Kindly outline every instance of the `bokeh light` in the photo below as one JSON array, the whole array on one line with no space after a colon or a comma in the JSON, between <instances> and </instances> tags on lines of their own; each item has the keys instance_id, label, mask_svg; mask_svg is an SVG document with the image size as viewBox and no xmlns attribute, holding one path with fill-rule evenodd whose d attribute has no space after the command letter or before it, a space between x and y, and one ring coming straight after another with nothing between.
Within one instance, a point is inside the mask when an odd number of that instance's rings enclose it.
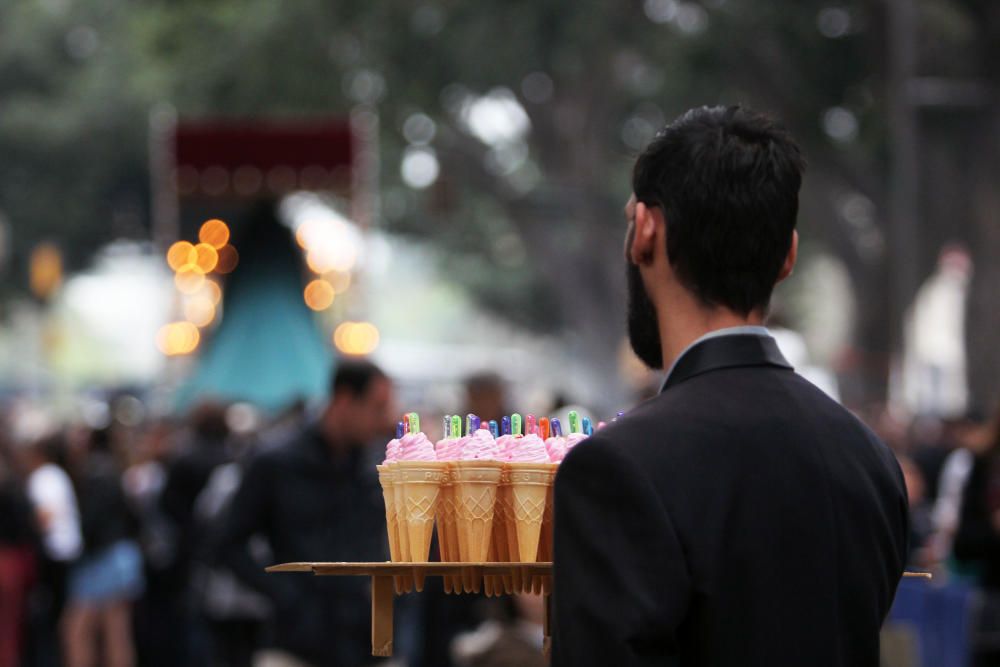
<instances>
[{"instance_id":1,"label":"bokeh light","mask_svg":"<svg viewBox=\"0 0 1000 667\"><path fill-rule=\"evenodd\" d=\"M207 278L199 293L207 297L214 306L218 306L222 298L222 290L218 282Z\"/></svg>"},{"instance_id":2,"label":"bokeh light","mask_svg":"<svg viewBox=\"0 0 1000 667\"><path fill-rule=\"evenodd\" d=\"M199 240L203 243L210 245L217 250L223 247L228 243L230 236L230 231L226 223L218 219L212 219L205 222L201 227L199 233Z\"/></svg>"},{"instance_id":3,"label":"bokeh light","mask_svg":"<svg viewBox=\"0 0 1000 667\"><path fill-rule=\"evenodd\" d=\"M213 245L206 243L200 243L195 247L196 255L195 265L203 273L209 273L215 269L219 261L219 254Z\"/></svg>"},{"instance_id":4,"label":"bokeh light","mask_svg":"<svg viewBox=\"0 0 1000 667\"><path fill-rule=\"evenodd\" d=\"M167 252L166 258L168 264L173 271L180 271L186 267L196 264L197 258L197 252L192 244L186 241L178 241L171 245Z\"/></svg>"},{"instance_id":5,"label":"bokeh light","mask_svg":"<svg viewBox=\"0 0 1000 667\"><path fill-rule=\"evenodd\" d=\"M233 271L236 267L238 263L239 257L238 253L232 245L226 245L218 250L218 260L215 268L215 272L221 274L227 274Z\"/></svg>"},{"instance_id":6,"label":"bokeh light","mask_svg":"<svg viewBox=\"0 0 1000 667\"><path fill-rule=\"evenodd\" d=\"M202 288L206 281L204 273L199 270L198 267L189 265L176 273L175 278L175 285L180 292L189 295L193 295Z\"/></svg>"},{"instance_id":7,"label":"bokeh light","mask_svg":"<svg viewBox=\"0 0 1000 667\"><path fill-rule=\"evenodd\" d=\"M172 356L189 354L196 349L200 341L200 334L197 327L192 322L172 322L160 328L156 337L156 344L159 350L165 355Z\"/></svg>"},{"instance_id":8,"label":"bokeh light","mask_svg":"<svg viewBox=\"0 0 1000 667\"><path fill-rule=\"evenodd\" d=\"M345 355L360 356L372 353L378 346L380 335L375 325L369 322L360 322L348 321L339 325L336 329L333 337L336 348Z\"/></svg>"},{"instance_id":9,"label":"bokeh light","mask_svg":"<svg viewBox=\"0 0 1000 667\"><path fill-rule=\"evenodd\" d=\"M215 317L216 309L209 295L205 294L204 290L186 299L183 308L185 319L200 328L211 324Z\"/></svg>"},{"instance_id":10,"label":"bokeh light","mask_svg":"<svg viewBox=\"0 0 1000 667\"><path fill-rule=\"evenodd\" d=\"M350 286L352 281L352 277L350 271L333 271L326 275L326 279L332 286L335 292L339 294L346 292Z\"/></svg>"},{"instance_id":11,"label":"bokeh light","mask_svg":"<svg viewBox=\"0 0 1000 667\"><path fill-rule=\"evenodd\" d=\"M62 257L58 248L50 243L41 243L32 251L30 259L30 286L33 293L40 298L47 298L62 284Z\"/></svg>"},{"instance_id":12,"label":"bokeh light","mask_svg":"<svg viewBox=\"0 0 1000 667\"><path fill-rule=\"evenodd\" d=\"M322 279L317 279L312 281L304 288L304 299L307 306L314 311L319 311L324 310L330 307L334 301L335 293L334 287L327 281Z\"/></svg>"}]
</instances>

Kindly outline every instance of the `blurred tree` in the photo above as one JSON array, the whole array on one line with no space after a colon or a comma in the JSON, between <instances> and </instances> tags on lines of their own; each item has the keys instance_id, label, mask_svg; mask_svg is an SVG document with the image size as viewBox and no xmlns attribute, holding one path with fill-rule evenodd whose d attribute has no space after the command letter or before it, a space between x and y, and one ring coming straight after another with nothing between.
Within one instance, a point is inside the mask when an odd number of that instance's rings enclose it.
<instances>
[{"instance_id":1,"label":"blurred tree","mask_svg":"<svg viewBox=\"0 0 1000 667\"><path fill-rule=\"evenodd\" d=\"M0 209L12 223L16 258L41 239L54 238L69 250L71 268L111 236L146 234L146 121L149 108L167 101L183 116L346 113L354 104L371 104L381 115L382 224L394 231L430 238L447 249L446 267L498 314L540 330L563 332L576 352L610 378L622 332L622 212L632 158L661 124L692 105L741 102L778 114L803 142L810 163L800 219L807 252L821 246L837 254L849 269L859 303L855 364L841 369L859 379L849 401L884 396L892 330L898 330L899 308L889 309L889 267L914 265L912 284L929 274L945 229L972 245L978 268L969 332L970 344L982 354L998 316L988 290L1000 244L996 230L996 115L988 105L962 111L920 108L917 127L921 160L916 241L901 244L889 236L890 101L913 85L890 86L888 12L898 0L805 0L793 4L776 0L639 0L612 3L528 0L402 3L232 0L116 4L18 0L0 5ZM921 0L916 20L919 75L978 77L995 96L997 25L995 4L969 0ZM20 281L25 267L10 267Z\"/></svg>"}]
</instances>

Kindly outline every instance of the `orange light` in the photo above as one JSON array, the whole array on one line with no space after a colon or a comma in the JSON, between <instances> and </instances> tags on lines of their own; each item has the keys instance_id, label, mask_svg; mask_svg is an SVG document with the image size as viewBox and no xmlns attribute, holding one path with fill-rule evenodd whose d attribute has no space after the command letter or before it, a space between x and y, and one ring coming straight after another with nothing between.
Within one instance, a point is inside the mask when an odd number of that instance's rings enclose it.
<instances>
[{"instance_id":1,"label":"orange light","mask_svg":"<svg viewBox=\"0 0 1000 667\"><path fill-rule=\"evenodd\" d=\"M303 293L305 302L308 307L315 311L321 311L330 307L334 301L335 293L333 286L325 280L321 279L317 279L310 282L305 288Z\"/></svg>"},{"instance_id":2,"label":"orange light","mask_svg":"<svg viewBox=\"0 0 1000 667\"><path fill-rule=\"evenodd\" d=\"M217 266L219 259L218 251L211 245L207 243L200 243L195 246L196 256L195 264L202 273L210 273Z\"/></svg>"},{"instance_id":3,"label":"orange light","mask_svg":"<svg viewBox=\"0 0 1000 667\"><path fill-rule=\"evenodd\" d=\"M367 355L374 351L379 344L380 336L378 329L370 322L356 322L348 321L339 325L336 329L333 337L335 345L339 351L346 355L357 356Z\"/></svg>"},{"instance_id":4,"label":"orange light","mask_svg":"<svg viewBox=\"0 0 1000 667\"><path fill-rule=\"evenodd\" d=\"M218 250L218 260L215 268L215 272L221 274L227 274L233 271L237 265L239 260L239 255L235 248L231 245L226 245Z\"/></svg>"},{"instance_id":5,"label":"orange light","mask_svg":"<svg viewBox=\"0 0 1000 667\"><path fill-rule=\"evenodd\" d=\"M29 262L29 281L32 292L38 297L43 299L48 297L61 285L63 271L61 254L57 247L50 243L42 243L35 247L31 254Z\"/></svg>"},{"instance_id":6,"label":"orange light","mask_svg":"<svg viewBox=\"0 0 1000 667\"><path fill-rule=\"evenodd\" d=\"M200 335L197 327L190 322L172 322L160 328L156 337L156 345L163 354L170 356L189 354L196 349L200 341Z\"/></svg>"},{"instance_id":7,"label":"orange light","mask_svg":"<svg viewBox=\"0 0 1000 667\"><path fill-rule=\"evenodd\" d=\"M172 270L179 271L186 267L196 264L197 258L197 253L194 246L190 243L186 241L178 241L171 245L167 252L166 258L168 264Z\"/></svg>"},{"instance_id":8,"label":"orange light","mask_svg":"<svg viewBox=\"0 0 1000 667\"><path fill-rule=\"evenodd\" d=\"M215 318L216 309L209 296L202 294L197 294L187 299L184 305L184 314L186 319L197 327L204 327L210 324Z\"/></svg>"},{"instance_id":9,"label":"orange light","mask_svg":"<svg viewBox=\"0 0 1000 667\"><path fill-rule=\"evenodd\" d=\"M200 290L206 281L204 274L198 267L189 265L176 273L175 278L175 284L178 290L184 294L191 295Z\"/></svg>"},{"instance_id":10,"label":"orange light","mask_svg":"<svg viewBox=\"0 0 1000 667\"><path fill-rule=\"evenodd\" d=\"M199 240L203 243L210 245L216 250L220 249L227 244L230 237L230 231L226 223L218 219L210 219L201 226L199 233Z\"/></svg>"}]
</instances>

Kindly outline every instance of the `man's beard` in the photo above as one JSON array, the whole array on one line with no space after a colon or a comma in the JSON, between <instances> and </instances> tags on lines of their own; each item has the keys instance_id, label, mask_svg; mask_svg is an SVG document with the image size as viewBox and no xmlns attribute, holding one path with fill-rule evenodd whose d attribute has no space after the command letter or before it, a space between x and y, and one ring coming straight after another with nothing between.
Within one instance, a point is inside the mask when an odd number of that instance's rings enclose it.
<instances>
[{"instance_id":1,"label":"man's beard","mask_svg":"<svg viewBox=\"0 0 1000 667\"><path fill-rule=\"evenodd\" d=\"M626 277L628 293L627 308L627 325L630 344L634 352L642 362L652 369L663 369L663 359L657 312L645 288L637 265L627 261Z\"/></svg>"}]
</instances>

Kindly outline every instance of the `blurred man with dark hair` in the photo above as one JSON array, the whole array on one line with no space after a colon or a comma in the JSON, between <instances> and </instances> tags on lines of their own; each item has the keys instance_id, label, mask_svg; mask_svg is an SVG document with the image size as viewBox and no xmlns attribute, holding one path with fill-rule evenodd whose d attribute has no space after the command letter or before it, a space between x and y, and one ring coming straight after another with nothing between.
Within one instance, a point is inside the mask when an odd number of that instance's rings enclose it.
<instances>
[{"instance_id":1,"label":"blurred man with dark hair","mask_svg":"<svg viewBox=\"0 0 1000 667\"><path fill-rule=\"evenodd\" d=\"M341 360L332 383L333 395L319 418L282 445L262 453L250 463L242 483L221 526L220 547L223 560L240 579L266 595L275 607L272 619L273 645L255 661L256 666L275 667L310 665L326 667L354 667L370 663L368 582L352 577L311 577L264 574L264 563L254 558L248 545L251 537L258 534L268 541L274 562L305 561L384 561L387 554L384 508L376 473L363 451L373 440L392 433L392 385L385 373L369 361Z\"/></svg>"},{"instance_id":2,"label":"blurred man with dark hair","mask_svg":"<svg viewBox=\"0 0 1000 667\"><path fill-rule=\"evenodd\" d=\"M669 369L661 392L574 449L561 466L555 485L555 598L554 667L645 666L878 667L879 630L891 605L907 551L907 497L900 469L888 448L851 414L793 371L762 324L774 285L792 273L797 251L796 214L804 162L793 139L773 120L739 107L694 108L663 129L639 157L633 173L633 195L625 206L629 338L636 353L649 367Z\"/></svg>"}]
</instances>

